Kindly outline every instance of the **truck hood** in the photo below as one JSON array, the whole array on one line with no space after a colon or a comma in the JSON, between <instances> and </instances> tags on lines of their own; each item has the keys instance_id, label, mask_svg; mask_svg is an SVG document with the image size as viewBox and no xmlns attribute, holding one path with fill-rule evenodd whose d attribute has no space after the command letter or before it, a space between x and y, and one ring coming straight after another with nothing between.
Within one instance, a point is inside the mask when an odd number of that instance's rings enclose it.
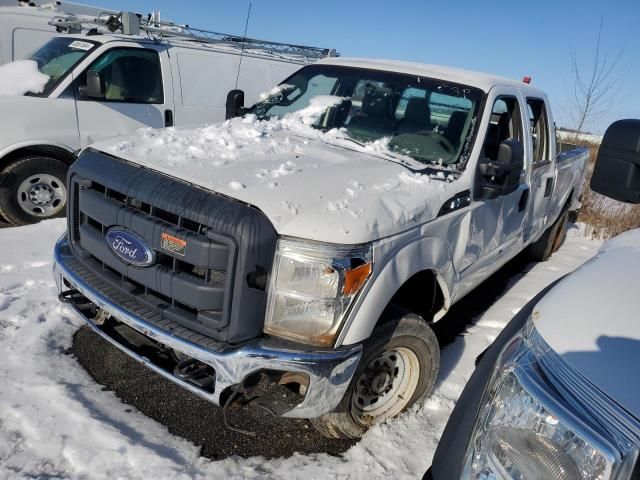
<instances>
[{"instance_id":1,"label":"truck hood","mask_svg":"<svg viewBox=\"0 0 640 480\"><path fill-rule=\"evenodd\" d=\"M453 175L440 172L436 175L416 173L401 164L403 160L386 155L384 141L360 146L349 140L344 133L336 131L324 133L291 119L260 121L251 116L219 124L194 128L142 129L130 136L96 144L92 148L253 205L267 215L279 234L319 241L346 244L365 243L403 230L435 218L444 202L453 196L456 182L451 182Z\"/></svg>"},{"instance_id":2,"label":"truck hood","mask_svg":"<svg viewBox=\"0 0 640 480\"><path fill-rule=\"evenodd\" d=\"M534 325L548 345L588 380L635 416L640 419L640 382L638 382L640 359L640 296L638 292L638 274L640 270L640 230L634 230L625 233L605 243L596 257L568 276L546 294L533 311Z\"/></svg>"}]
</instances>

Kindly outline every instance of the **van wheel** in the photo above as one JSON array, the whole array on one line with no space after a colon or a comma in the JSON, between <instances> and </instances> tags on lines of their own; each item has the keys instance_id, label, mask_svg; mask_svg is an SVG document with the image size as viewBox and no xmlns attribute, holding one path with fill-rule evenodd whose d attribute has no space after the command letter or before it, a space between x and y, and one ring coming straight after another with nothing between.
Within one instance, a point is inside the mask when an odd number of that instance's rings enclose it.
<instances>
[{"instance_id":1,"label":"van wheel","mask_svg":"<svg viewBox=\"0 0 640 480\"><path fill-rule=\"evenodd\" d=\"M548 260L562 245L565 241L568 227L568 222L569 212L564 210L554 224L545 231L542 237L528 247L529 256L535 261L539 261L540 262Z\"/></svg>"},{"instance_id":2,"label":"van wheel","mask_svg":"<svg viewBox=\"0 0 640 480\"><path fill-rule=\"evenodd\" d=\"M0 187L0 213L10 223L15 226L37 223L45 219L64 216L67 197L66 178L68 167L65 163L51 157L36 155L25 157L7 166L1 174Z\"/></svg>"},{"instance_id":3,"label":"van wheel","mask_svg":"<svg viewBox=\"0 0 640 480\"><path fill-rule=\"evenodd\" d=\"M348 390L336 411L310 420L311 424L324 436L330 438L355 439L360 438L369 427L395 417L412 406L417 401L432 392L439 369L440 353L438 341L433 331L422 318L398 307L389 307L384 315L383 321L373 332L365 347L362 359Z\"/></svg>"}]
</instances>

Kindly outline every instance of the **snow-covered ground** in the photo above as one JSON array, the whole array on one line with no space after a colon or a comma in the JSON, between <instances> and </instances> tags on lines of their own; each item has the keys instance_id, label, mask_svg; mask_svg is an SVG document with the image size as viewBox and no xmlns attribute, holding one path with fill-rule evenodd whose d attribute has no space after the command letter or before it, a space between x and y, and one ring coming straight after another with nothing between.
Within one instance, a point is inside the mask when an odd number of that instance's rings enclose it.
<instances>
[{"instance_id":1,"label":"snow-covered ground","mask_svg":"<svg viewBox=\"0 0 640 480\"><path fill-rule=\"evenodd\" d=\"M111 392L103 391L66 351L70 347L73 333L81 325L65 307L57 302L54 282L51 275L51 253L54 242L66 226L62 219L27 227L0 230L0 239L5 248L0 251L0 350L3 354L0 374L0 478L109 478L156 479L177 478L242 479L246 478L331 479L417 478L429 467L440 434L455 403L474 367L474 359L497 335L501 329L524 304L546 285L580 265L596 253L599 243L582 236L579 229L572 229L564 246L549 262L536 265L522 277L514 280L502 297L481 316L465 335L443 349L441 378L432 397L395 421L374 428L357 444L340 457L319 454L307 456L299 455L275 460L230 458L215 463L199 457L197 446L171 434L161 425L141 414L133 413Z\"/></svg>"}]
</instances>

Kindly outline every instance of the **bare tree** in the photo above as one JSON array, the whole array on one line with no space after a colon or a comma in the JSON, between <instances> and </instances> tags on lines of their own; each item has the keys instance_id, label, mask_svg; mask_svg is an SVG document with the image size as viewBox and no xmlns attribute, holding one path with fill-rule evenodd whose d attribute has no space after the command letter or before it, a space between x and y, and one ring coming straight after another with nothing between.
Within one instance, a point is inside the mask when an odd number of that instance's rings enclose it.
<instances>
[{"instance_id":1,"label":"bare tree","mask_svg":"<svg viewBox=\"0 0 640 480\"><path fill-rule=\"evenodd\" d=\"M588 66L580 67L575 49L571 47L572 88L569 96L567 112L573 124L572 126L577 132L581 132L603 117L610 111L618 96L622 85L622 78L617 72L617 67L623 51L622 47L613 58L607 53L602 51L601 45L603 24L603 18L601 17L593 56Z\"/></svg>"}]
</instances>

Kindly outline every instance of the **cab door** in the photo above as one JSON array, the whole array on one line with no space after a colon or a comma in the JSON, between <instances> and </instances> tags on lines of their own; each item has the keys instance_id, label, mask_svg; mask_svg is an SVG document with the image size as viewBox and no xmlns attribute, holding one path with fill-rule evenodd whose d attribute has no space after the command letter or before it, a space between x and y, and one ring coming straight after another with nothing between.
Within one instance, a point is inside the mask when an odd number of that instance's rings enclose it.
<instances>
[{"instance_id":1,"label":"cab door","mask_svg":"<svg viewBox=\"0 0 640 480\"><path fill-rule=\"evenodd\" d=\"M531 177L532 207L525 231L525 242L532 238L536 238L548 227L547 223L548 211L553 192L555 190L556 172L555 160L553 156L553 147L551 143L551 123L549 119L548 111L544 100L540 98L527 98L527 107L529 126L530 149L532 161Z\"/></svg>"},{"instance_id":2,"label":"cab door","mask_svg":"<svg viewBox=\"0 0 640 480\"><path fill-rule=\"evenodd\" d=\"M464 256L458 266L462 279L462 290L466 290L496 270L518 251L518 247L522 242L522 232L528 206L530 190L527 178L527 161L521 97L517 90L509 89L493 97L490 103L491 113L476 170L470 216L469 234Z\"/></svg>"},{"instance_id":3,"label":"cab door","mask_svg":"<svg viewBox=\"0 0 640 480\"><path fill-rule=\"evenodd\" d=\"M80 139L83 146L111 137L130 133L139 128L146 127L160 128L173 125L173 92L167 49L161 45L141 48L136 46L114 46L104 52L79 75L75 83ZM98 81L100 87L96 88Z\"/></svg>"}]
</instances>

